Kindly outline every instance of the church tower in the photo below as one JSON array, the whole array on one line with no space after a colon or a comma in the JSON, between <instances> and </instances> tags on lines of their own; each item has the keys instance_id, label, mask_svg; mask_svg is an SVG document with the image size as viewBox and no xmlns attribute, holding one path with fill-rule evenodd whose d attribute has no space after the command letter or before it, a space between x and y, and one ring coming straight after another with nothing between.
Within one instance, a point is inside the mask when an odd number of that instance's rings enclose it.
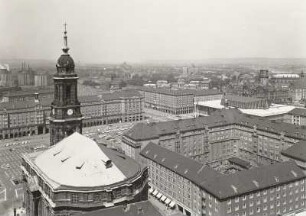
<instances>
[{"instance_id":1,"label":"church tower","mask_svg":"<svg viewBox=\"0 0 306 216\"><path fill-rule=\"evenodd\" d=\"M77 96L77 85L78 77L74 70L75 65L73 60L68 53L69 49L68 46L66 25L65 23L64 37L64 41L63 54L59 58L56 65L57 73L53 75L54 85L54 99L51 104L50 125L50 145L53 145L75 132L82 133L82 115L80 109L80 103Z\"/></svg>"}]
</instances>

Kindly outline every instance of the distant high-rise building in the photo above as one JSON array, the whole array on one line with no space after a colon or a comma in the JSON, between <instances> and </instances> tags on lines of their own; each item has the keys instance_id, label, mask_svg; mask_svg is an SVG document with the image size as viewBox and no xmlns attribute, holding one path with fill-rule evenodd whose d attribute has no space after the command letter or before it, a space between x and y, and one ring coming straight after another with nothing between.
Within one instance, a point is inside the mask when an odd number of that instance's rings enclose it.
<instances>
[{"instance_id":1,"label":"distant high-rise building","mask_svg":"<svg viewBox=\"0 0 306 216\"><path fill-rule=\"evenodd\" d=\"M9 72L9 68L8 65L0 65L0 87L11 87L13 84L12 79L12 75L10 71Z\"/></svg>"},{"instance_id":2,"label":"distant high-rise building","mask_svg":"<svg viewBox=\"0 0 306 216\"><path fill-rule=\"evenodd\" d=\"M36 74L34 78L34 85L37 87L41 87L48 86L49 84L49 75L47 74Z\"/></svg>"},{"instance_id":3,"label":"distant high-rise building","mask_svg":"<svg viewBox=\"0 0 306 216\"><path fill-rule=\"evenodd\" d=\"M267 85L267 84L269 77L269 71L267 70L260 70L259 75L259 79L261 84L263 85Z\"/></svg>"},{"instance_id":4,"label":"distant high-rise building","mask_svg":"<svg viewBox=\"0 0 306 216\"><path fill-rule=\"evenodd\" d=\"M57 69L57 73L53 76L54 84L54 100L51 105L50 124L50 145L54 145L61 140L75 132L82 133L82 115L80 109L80 102L78 101L77 90L77 83L78 77L74 70L75 66L74 61L68 53L69 49L68 47L66 26L65 24L64 39L64 44L63 53L58 60L56 65Z\"/></svg>"},{"instance_id":5,"label":"distant high-rise building","mask_svg":"<svg viewBox=\"0 0 306 216\"><path fill-rule=\"evenodd\" d=\"M34 74L35 74L33 70L29 67L29 65L25 66L27 65L23 62L22 61L21 71L19 71L17 75L18 85L21 86L29 86L34 85Z\"/></svg>"}]
</instances>

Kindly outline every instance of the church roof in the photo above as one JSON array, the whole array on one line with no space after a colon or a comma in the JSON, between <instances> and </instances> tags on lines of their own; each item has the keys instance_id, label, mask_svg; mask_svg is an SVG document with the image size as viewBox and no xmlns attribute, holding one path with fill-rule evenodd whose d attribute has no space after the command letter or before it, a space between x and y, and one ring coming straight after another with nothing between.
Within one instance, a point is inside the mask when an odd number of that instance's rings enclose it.
<instances>
[{"instance_id":1,"label":"church roof","mask_svg":"<svg viewBox=\"0 0 306 216\"><path fill-rule=\"evenodd\" d=\"M127 172L125 166L120 163L130 163L129 159L120 161L115 158L118 158L109 151L98 146L96 142L76 132L35 157L34 163L43 174L49 179L54 188L58 188L64 185L74 187L92 187L109 185L120 182L134 175L139 170L139 165L135 163L130 165L131 171Z\"/></svg>"}]
</instances>

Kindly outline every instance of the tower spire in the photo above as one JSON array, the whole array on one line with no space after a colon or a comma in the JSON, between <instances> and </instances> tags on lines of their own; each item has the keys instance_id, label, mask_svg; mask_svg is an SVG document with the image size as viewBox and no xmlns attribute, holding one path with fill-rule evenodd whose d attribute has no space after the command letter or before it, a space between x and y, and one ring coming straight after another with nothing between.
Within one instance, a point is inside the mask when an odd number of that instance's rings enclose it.
<instances>
[{"instance_id":1,"label":"tower spire","mask_svg":"<svg viewBox=\"0 0 306 216\"><path fill-rule=\"evenodd\" d=\"M67 54L69 50L68 44L67 33L67 24L65 21L64 26L64 45L63 49L62 49L65 54Z\"/></svg>"}]
</instances>

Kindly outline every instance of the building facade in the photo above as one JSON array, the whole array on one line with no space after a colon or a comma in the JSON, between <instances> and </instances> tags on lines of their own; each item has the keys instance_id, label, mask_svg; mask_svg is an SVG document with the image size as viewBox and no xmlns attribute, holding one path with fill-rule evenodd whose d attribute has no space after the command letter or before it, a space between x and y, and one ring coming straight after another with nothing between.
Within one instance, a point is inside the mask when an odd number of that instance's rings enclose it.
<instances>
[{"instance_id":1,"label":"building facade","mask_svg":"<svg viewBox=\"0 0 306 216\"><path fill-rule=\"evenodd\" d=\"M34 86L39 87L45 87L49 85L50 83L50 78L48 74L36 74L34 78Z\"/></svg>"},{"instance_id":2,"label":"building facade","mask_svg":"<svg viewBox=\"0 0 306 216\"><path fill-rule=\"evenodd\" d=\"M305 126L306 124L306 109L304 108L296 108L285 114L284 120L287 124L288 123L296 125Z\"/></svg>"},{"instance_id":3,"label":"building facade","mask_svg":"<svg viewBox=\"0 0 306 216\"><path fill-rule=\"evenodd\" d=\"M11 72L9 70L8 66L5 67L5 66L0 65L0 87L12 87L13 85L13 80Z\"/></svg>"},{"instance_id":4,"label":"building facade","mask_svg":"<svg viewBox=\"0 0 306 216\"><path fill-rule=\"evenodd\" d=\"M129 156L139 161L139 152L150 142L156 143L170 150L191 158L197 160L202 163L213 163L225 160L235 156L256 163L270 164L271 163L282 161L280 153L281 151L290 147L299 141L306 139L306 131L302 128L297 128L291 124L274 122L257 117L253 117L243 114L238 109L230 109L216 112L212 115L198 118L164 122L152 123L140 123L136 125L124 134L122 138L122 150Z\"/></svg>"},{"instance_id":5,"label":"building facade","mask_svg":"<svg viewBox=\"0 0 306 216\"><path fill-rule=\"evenodd\" d=\"M33 86L34 84L34 77L35 73L31 68L30 70L29 64L27 68L26 65L24 62L22 64L21 71L18 72L17 77L18 86Z\"/></svg>"},{"instance_id":6,"label":"building facade","mask_svg":"<svg viewBox=\"0 0 306 216\"><path fill-rule=\"evenodd\" d=\"M171 200L175 207L185 215L200 216L260 216L291 215L305 210L305 175L301 169L293 162L283 162L242 171L233 174L225 175L221 174L202 164L171 151L153 143L149 143L140 153L142 158L143 164L148 166L152 196L155 196L167 205L167 201L162 201L164 197ZM156 192L163 195L161 196L156 196Z\"/></svg>"},{"instance_id":7,"label":"building facade","mask_svg":"<svg viewBox=\"0 0 306 216\"><path fill-rule=\"evenodd\" d=\"M193 93L183 90L175 90L160 88L143 88L139 90L143 94L144 98L144 106L147 108L154 109L160 111L177 115L179 114L183 114L192 113L194 108L194 98Z\"/></svg>"},{"instance_id":8,"label":"building facade","mask_svg":"<svg viewBox=\"0 0 306 216\"><path fill-rule=\"evenodd\" d=\"M293 102L301 103L305 105L306 95L306 78L304 77L299 80L293 83L290 87L290 93L293 99Z\"/></svg>"},{"instance_id":9,"label":"building facade","mask_svg":"<svg viewBox=\"0 0 306 216\"><path fill-rule=\"evenodd\" d=\"M250 97L246 97L237 95L224 95L221 100L221 105L228 107L232 107L244 109L265 109L269 108L270 104L268 100L266 99Z\"/></svg>"},{"instance_id":10,"label":"building facade","mask_svg":"<svg viewBox=\"0 0 306 216\"><path fill-rule=\"evenodd\" d=\"M35 98L35 96L38 92L40 99L44 99L43 98L53 99L54 95L54 89L50 88L42 88L44 89L36 88L31 88L29 89L25 89L14 91L6 92L2 97L2 102L8 102L12 103L16 102L34 100Z\"/></svg>"},{"instance_id":11,"label":"building facade","mask_svg":"<svg viewBox=\"0 0 306 216\"><path fill-rule=\"evenodd\" d=\"M83 127L87 127L124 122L142 121L144 117L144 110L143 108L144 104L143 97L136 91L121 91L123 92L107 93L103 94L100 96L80 96L81 110L84 117L82 123ZM12 138L30 135L49 133L49 118L51 111L50 105L53 99L48 98L40 98L40 94L36 94L37 100L35 100L35 94L31 94L31 99L26 101L10 102L6 102L0 103L0 139Z\"/></svg>"},{"instance_id":12,"label":"building facade","mask_svg":"<svg viewBox=\"0 0 306 216\"><path fill-rule=\"evenodd\" d=\"M194 104L203 101L207 101L217 99L221 99L222 95L218 90L201 90L181 89L175 90L160 88L147 88L145 87L139 90L144 97L145 105L146 108L158 110L160 111L177 115L182 114L192 113L194 110Z\"/></svg>"}]
</instances>

